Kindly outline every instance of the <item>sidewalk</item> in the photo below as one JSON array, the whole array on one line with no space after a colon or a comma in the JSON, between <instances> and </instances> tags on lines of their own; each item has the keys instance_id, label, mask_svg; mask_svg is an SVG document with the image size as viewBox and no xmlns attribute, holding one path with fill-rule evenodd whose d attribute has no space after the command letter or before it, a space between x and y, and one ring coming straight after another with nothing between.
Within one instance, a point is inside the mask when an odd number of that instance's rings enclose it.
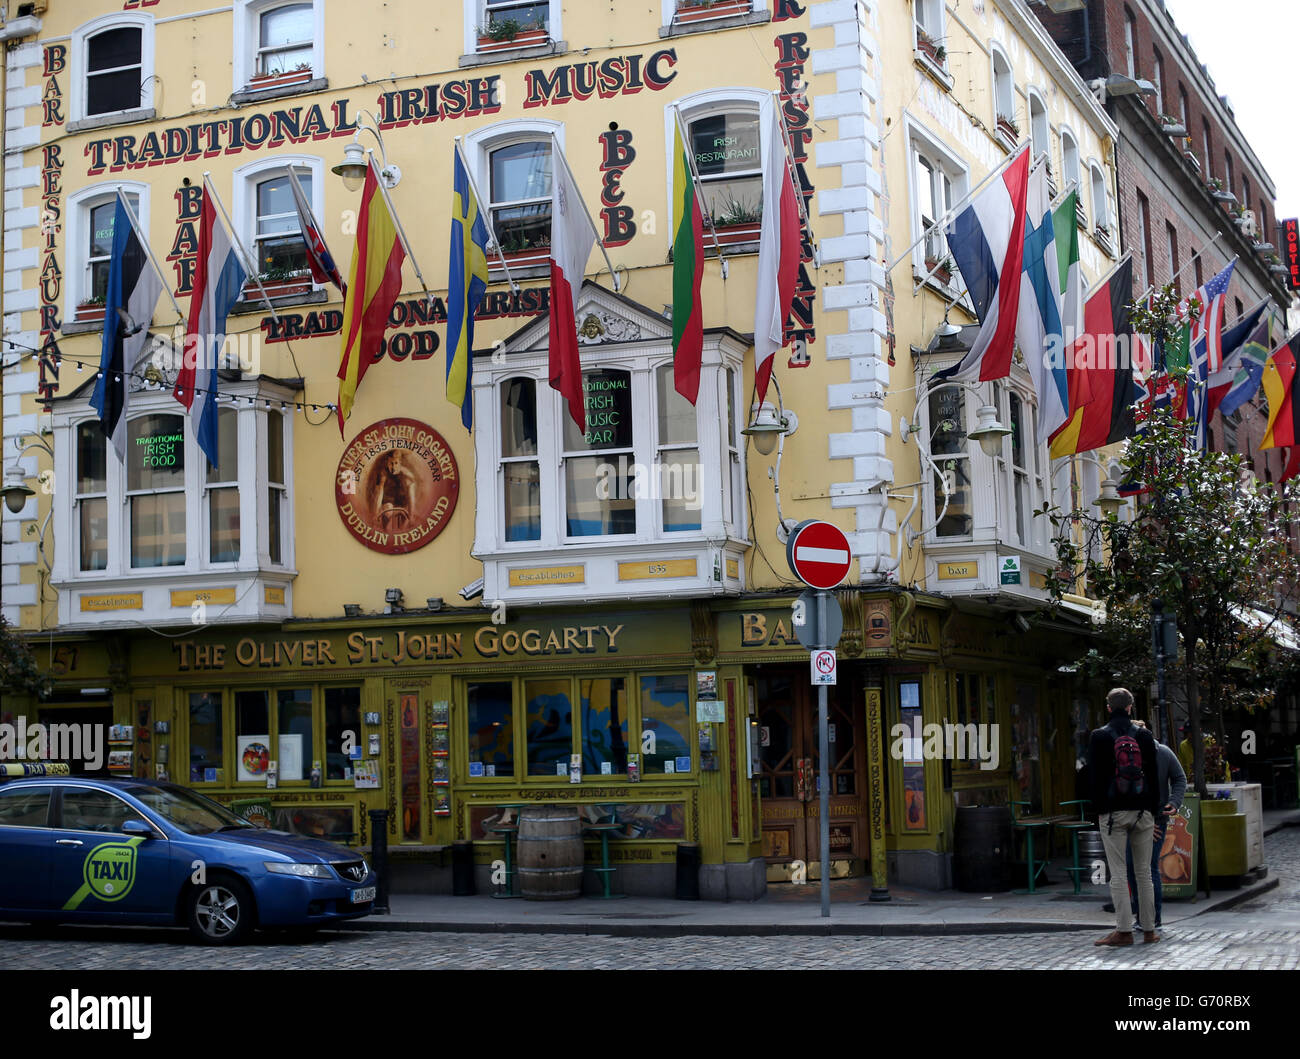
<instances>
[{"instance_id":1,"label":"sidewalk","mask_svg":"<svg viewBox=\"0 0 1300 1059\"><path fill-rule=\"evenodd\" d=\"M1105 931L1114 927L1114 916L1100 910L1110 893L1102 887L1076 897L1058 859L1049 875L1055 883L1033 895L1010 893L986 895L890 888L890 902L870 903L870 879L834 880L831 886L831 914L828 920L820 916L820 883L771 885L760 901L730 903L632 897L608 901L591 897L559 902L496 899L489 896L392 895L390 915L374 915L347 925L348 930L473 933L534 933L669 937L685 935L725 936L836 935L902 936ZM1195 899L1165 901L1163 927L1173 930L1204 912L1226 909L1278 886L1278 877L1274 874L1236 890L1214 891L1208 900L1202 891ZM1300 811L1265 812L1266 835L1286 826L1300 826Z\"/></svg>"}]
</instances>

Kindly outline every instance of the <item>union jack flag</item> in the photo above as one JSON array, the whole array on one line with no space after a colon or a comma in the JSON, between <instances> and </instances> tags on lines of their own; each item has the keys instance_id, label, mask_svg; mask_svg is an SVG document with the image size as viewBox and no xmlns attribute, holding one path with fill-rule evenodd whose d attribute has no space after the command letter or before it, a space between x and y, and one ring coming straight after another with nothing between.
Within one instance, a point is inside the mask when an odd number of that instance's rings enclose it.
<instances>
[{"instance_id":1,"label":"union jack flag","mask_svg":"<svg viewBox=\"0 0 1300 1059\"><path fill-rule=\"evenodd\" d=\"M289 181L299 218L300 227L307 253L308 263L314 282L322 284L332 282L346 299L347 286L320 232L320 228L291 168Z\"/></svg>"}]
</instances>

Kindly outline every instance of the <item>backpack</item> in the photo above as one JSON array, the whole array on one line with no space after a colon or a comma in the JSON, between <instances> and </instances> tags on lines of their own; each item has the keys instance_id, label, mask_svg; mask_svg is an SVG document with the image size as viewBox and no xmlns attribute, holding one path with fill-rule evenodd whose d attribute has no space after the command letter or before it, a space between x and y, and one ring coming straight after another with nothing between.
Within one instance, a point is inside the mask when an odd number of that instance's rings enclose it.
<instances>
[{"instance_id":1,"label":"backpack","mask_svg":"<svg viewBox=\"0 0 1300 1059\"><path fill-rule=\"evenodd\" d=\"M1135 801L1145 793L1145 784L1142 753L1136 735L1136 730L1131 728L1128 732L1114 736L1114 771L1111 792L1113 797L1123 801Z\"/></svg>"}]
</instances>

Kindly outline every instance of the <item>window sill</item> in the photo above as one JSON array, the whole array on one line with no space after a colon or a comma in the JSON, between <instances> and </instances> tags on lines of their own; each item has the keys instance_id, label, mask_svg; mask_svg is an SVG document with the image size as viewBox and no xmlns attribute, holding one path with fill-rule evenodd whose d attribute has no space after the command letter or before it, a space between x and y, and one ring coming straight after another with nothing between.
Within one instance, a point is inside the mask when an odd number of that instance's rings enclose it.
<instances>
[{"instance_id":1,"label":"window sill","mask_svg":"<svg viewBox=\"0 0 1300 1059\"><path fill-rule=\"evenodd\" d=\"M246 87L233 93L230 97L230 102L237 105L276 99L297 95L314 93L328 89L329 83L327 78L321 77L304 81L263 88Z\"/></svg>"},{"instance_id":2,"label":"window sill","mask_svg":"<svg viewBox=\"0 0 1300 1059\"><path fill-rule=\"evenodd\" d=\"M292 307L301 305L325 303L331 299L329 289L322 288L305 293L271 298L271 303L277 308ZM266 301L259 296L251 298L241 298L230 311L232 316L248 315L266 311Z\"/></svg>"},{"instance_id":3,"label":"window sill","mask_svg":"<svg viewBox=\"0 0 1300 1059\"><path fill-rule=\"evenodd\" d=\"M917 49L914 53L914 63L946 92L951 92L955 81L943 66L939 64L921 49Z\"/></svg>"},{"instance_id":4,"label":"window sill","mask_svg":"<svg viewBox=\"0 0 1300 1059\"><path fill-rule=\"evenodd\" d=\"M712 19L689 23L675 22L659 29L658 34L661 39L666 39L733 28L761 25L771 21L771 13L768 9L762 11L723 16Z\"/></svg>"},{"instance_id":5,"label":"window sill","mask_svg":"<svg viewBox=\"0 0 1300 1059\"><path fill-rule=\"evenodd\" d=\"M517 280L545 278L550 276L549 260L547 264L537 265L510 265L510 276ZM499 259L489 259L489 282L506 282L506 271L501 266Z\"/></svg>"},{"instance_id":6,"label":"window sill","mask_svg":"<svg viewBox=\"0 0 1300 1059\"><path fill-rule=\"evenodd\" d=\"M61 325L60 332L64 336L98 332L102 332L104 328L104 321L102 318L97 320L75 321L68 321Z\"/></svg>"},{"instance_id":7,"label":"window sill","mask_svg":"<svg viewBox=\"0 0 1300 1059\"><path fill-rule=\"evenodd\" d=\"M94 130L117 125L137 123L156 119L157 113L155 108L149 107L98 115L68 122L64 131L71 133Z\"/></svg>"},{"instance_id":8,"label":"window sill","mask_svg":"<svg viewBox=\"0 0 1300 1059\"><path fill-rule=\"evenodd\" d=\"M545 57L563 54L569 50L568 41L551 41L541 44L524 44L519 46L486 53L477 53L460 56L458 63L459 68L470 68L524 59Z\"/></svg>"}]
</instances>

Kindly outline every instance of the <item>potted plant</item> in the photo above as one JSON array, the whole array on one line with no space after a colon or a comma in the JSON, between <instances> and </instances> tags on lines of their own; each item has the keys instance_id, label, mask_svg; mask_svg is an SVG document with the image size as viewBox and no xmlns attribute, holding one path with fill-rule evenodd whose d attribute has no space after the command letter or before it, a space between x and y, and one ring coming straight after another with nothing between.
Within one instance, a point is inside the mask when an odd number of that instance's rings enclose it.
<instances>
[{"instance_id":1,"label":"potted plant","mask_svg":"<svg viewBox=\"0 0 1300 1059\"><path fill-rule=\"evenodd\" d=\"M105 318L106 306L106 297L102 295L97 295L79 302L76 308L75 322L86 322L101 321Z\"/></svg>"},{"instance_id":2,"label":"potted plant","mask_svg":"<svg viewBox=\"0 0 1300 1059\"><path fill-rule=\"evenodd\" d=\"M1207 181L1207 186L1214 200L1221 203L1233 203L1236 201L1235 196L1231 191L1225 188L1223 182L1217 178L1212 178Z\"/></svg>"},{"instance_id":3,"label":"potted plant","mask_svg":"<svg viewBox=\"0 0 1300 1059\"><path fill-rule=\"evenodd\" d=\"M996 128L1000 137L1013 143L1018 142L1020 131L1018 126L1015 121L1011 117L999 114L997 118Z\"/></svg>"},{"instance_id":4,"label":"potted plant","mask_svg":"<svg viewBox=\"0 0 1300 1059\"><path fill-rule=\"evenodd\" d=\"M512 18L490 21L486 27L479 27L478 52L501 51L545 43L549 38L547 27L538 21L524 24Z\"/></svg>"},{"instance_id":5,"label":"potted plant","mask_svg":"<svg viewBox=\"0 0 1300 1059\"><path fill-rule=\"evenodd\" d=\"M254 74L250 81L250 88L261 89L301 83L311 80L312 76L312 67L310 63L301 62L288 69L276 66L265 72Z\"/></svg>"},{"instance_id":6,"label":"potted plant","mask_svg":"<svg viewBox=\"0 0 1300 1059\"><path fill-rule=\"evenodd\" d=\"M949 254L940 259L933 259L927 256L925 263L927 270L933 278L946 287L951 283L952 275L955 266L953 260Z\"/></svg>"},{"instance_id":7,"label":"potted plant","mask_svg":"<svg viewBox=\"0 0 1300 1059\"><path fill-rule=\"evenodd\" d=\"M732 15L748 14L752 9L752 0L678 0L677 7L673 22L685 24Z\"/></svg>"},{"instance_id":8,"label":"potted plant","mask_svg":"<svg viewBox=\"0 0 1300 1059\"><path fill-rule=\"evenodd\" d=\"M550 247L549 237L545 235L530 238L518 232L507 232L500 242L501 255L510 263L525 266L536 264L543 264L549 259ZM492 265L494 255L489 255L489 264Z\"/></svg>"},{"instance_id":9,"label":"potted plant","mask_svg":"<svg viewBox=\"0 0 1300 1059\"><path fill-rule=\"evenodd\" d=\"M756 202L752 204L734 198L727 201L719 211L714 212L709 220L709 225L713 230L720 245L751 242L757 239L760 231L762 214L761 203Z\"/></svg>"},{"instance_id":10,"label":"potted plant","mask_svg":"<svg viewBox=\"0 0 1300 1059\"><path fill-rule=\"evenodd\" d=\"M925 57L937 66L942 67L946 59L946 48L932 38L918 26L916 31L917 37L917 50Z\"/></svg>"},{"instance_id":11,"label":"potted plant","mask_svg":"<svg viewBox=\"0 0 1300 1059\"><path fill-rule=\"evenodd\" d=\"M1168 115L1161 114L1159 119L1161 124L1162 132L1173 137L1180 138L1186 137L1187 131L1185 127L1178 118Z\"/></svg>"}]
</instances>

